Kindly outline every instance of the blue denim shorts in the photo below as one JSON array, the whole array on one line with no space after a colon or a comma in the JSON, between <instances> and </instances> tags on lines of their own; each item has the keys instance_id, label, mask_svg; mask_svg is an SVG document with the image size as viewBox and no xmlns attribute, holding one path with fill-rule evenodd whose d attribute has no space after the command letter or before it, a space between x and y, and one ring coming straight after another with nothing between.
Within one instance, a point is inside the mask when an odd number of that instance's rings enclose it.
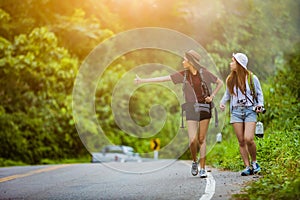
<instances>
[{"instance_id":1,"label":"blue denim shorts","mask_svg":"<svg viewBox=\"0 0 300 200\"><path fill-rule=\"evenodd\" d=\"M230 123L245 122L256 122L257 120L257 113L254 111L252 106L248 107L237 106L239 107L233 107L231 111L230 119Z\"/></svg>"}]
</instances>

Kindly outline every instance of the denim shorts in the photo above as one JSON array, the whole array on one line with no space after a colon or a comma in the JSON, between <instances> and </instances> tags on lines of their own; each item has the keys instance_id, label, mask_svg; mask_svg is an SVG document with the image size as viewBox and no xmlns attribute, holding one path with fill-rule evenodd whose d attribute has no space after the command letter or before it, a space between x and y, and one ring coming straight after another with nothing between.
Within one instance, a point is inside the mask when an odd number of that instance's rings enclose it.
<instances>
[{"instance_id":1,"label":"denim shorts","mask_svg":"<svg viewBox=\"0 0 300 200\"><path fill-rule=\"evenodd\" d=\"M252 106L248 107L237 106L239 107L233 107L231 111L230 119L230 123L245 122L256 122L257 120L257 113L254 111Z\"/></svg>"}]
</instances>

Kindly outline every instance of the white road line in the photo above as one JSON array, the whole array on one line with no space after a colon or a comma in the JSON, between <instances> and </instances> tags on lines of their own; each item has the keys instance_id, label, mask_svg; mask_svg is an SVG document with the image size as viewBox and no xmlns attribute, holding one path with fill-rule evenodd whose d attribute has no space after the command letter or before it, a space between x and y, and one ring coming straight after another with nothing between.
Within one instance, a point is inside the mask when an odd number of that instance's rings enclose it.
<instances>
[{"instance_id":1,"label":"white road line","mask_svg":"<svg viewBox=\"0 0 300 200\"><path fill-rule=\"evenodd\" d=\"M202 196L199 200L210 200L213 196L215 192L215 180L211 173L209 172L206 174L208 175L206 179L207 181L205 190L205 194L203 195Z\"/></svg>"},{"instance_id":2,"label":"white road line","mask_svg":"<svg viewBox=\"0 0 300 200\"><path fill-rule=\"evenodd\" d=\"M206 184L205 193L199 200L210 200L213 196L215 192L215 180L211 173L209 172L207 172ZM180 161L183 163L189 166L191 165L185 161Z\"/></svg>"}]
</instances>

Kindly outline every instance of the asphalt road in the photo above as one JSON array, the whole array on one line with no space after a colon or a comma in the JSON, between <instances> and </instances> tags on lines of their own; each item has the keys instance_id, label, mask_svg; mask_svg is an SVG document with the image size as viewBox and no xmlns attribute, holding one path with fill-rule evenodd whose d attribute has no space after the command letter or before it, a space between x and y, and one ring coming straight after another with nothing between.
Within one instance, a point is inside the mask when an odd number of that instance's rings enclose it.
<instances>
[{"instance_id":1,"label":"asphalt road","mask_svg":"<svg viewBox=\"0 0 300 200\"><path fill-rule=\"evenodd\" d=\"M128 199L173 199L206 200L210 199L219 200L229 199L232 194L239 192L246 182L255 180L254 176L245 177L241 177L239 172L220 171L216 169L210 169L208 178L204 179L198 177L193 177L190 172L190 161L176 161L166 167L150 172L129 173L125 171L155 168L164 161L152 161L154 162L131 163L112 163L105 165L99 163L93 164L50 165L0 168L0 199L28 199L32 200L39 199Z\"/></svg>"}]
</instances>

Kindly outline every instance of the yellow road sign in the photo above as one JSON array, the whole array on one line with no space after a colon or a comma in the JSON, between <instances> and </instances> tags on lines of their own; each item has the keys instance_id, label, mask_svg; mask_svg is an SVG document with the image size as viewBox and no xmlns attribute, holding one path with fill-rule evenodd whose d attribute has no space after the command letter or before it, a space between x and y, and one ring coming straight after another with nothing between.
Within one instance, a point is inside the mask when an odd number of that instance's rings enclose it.
<instances>
[{"instance_id":1,"label":"yellow road sign","mask_svg":"<svg viewBox=\"0 0 300 200\"><path fill-rule=\"evenodd\" d=\"M150 143L150 148L153 150L159 150L160 148L160 139L159 138L155 138L151 140Z\"/></svg>"}]
</instances>

